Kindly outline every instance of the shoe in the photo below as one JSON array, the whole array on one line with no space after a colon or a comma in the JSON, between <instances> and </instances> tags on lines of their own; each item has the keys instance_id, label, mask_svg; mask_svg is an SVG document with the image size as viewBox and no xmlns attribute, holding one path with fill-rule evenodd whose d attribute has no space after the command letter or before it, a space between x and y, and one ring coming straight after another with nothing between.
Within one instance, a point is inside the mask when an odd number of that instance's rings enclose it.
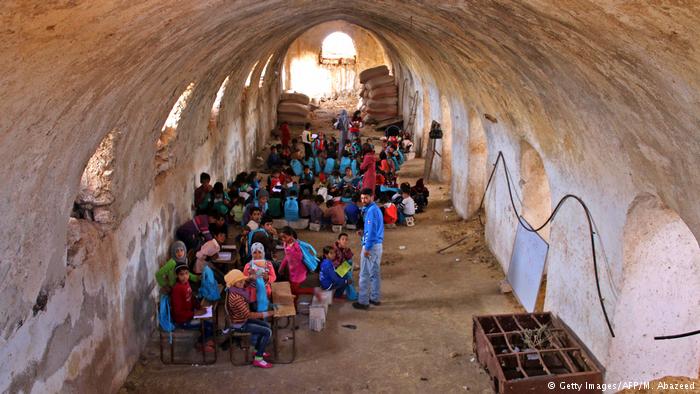
<instances>
[{"instance_id":1,"label":"shoe","mask_svg":"<svg viewBox=\"0 0 700 394\"><path fill-rule=\"evenodd\" d=\"M352 306L356 309L367 310L369 309L369 305L368 304L364 304L357 302L353 302Z\"/></svg>"},{"instance_id":2,"label":"shoe","mask_svg":"<svg viewBox=\"0 0 700 394\"><path fill-rule=\"evenodd\" d=\"M252 364L253 364L253 366L260 368L266 368L264 369L271 368L274 366L272 364L268 362L263 359L264 360L254 360Z\"/></svg>"},{"instance_id":3,"label":"shoe","mask_svg":"<svg viewBox=\"0 0 700 394\"><path fill-rule=\"evenodd\" d=\"M377 306L381 305L381 302L380 301L376 301L370 300L370 302L369 300L370 304Z\"/></svg>"},{"instance_id":4,"label":"shoe","mask_svg":"<svg viewBox=\"0 0 700 394\"><path fill-rule=\"evenodd\" d=\"M269 353L265 352L264 351L262 358L263 356L263 359L267 360L271 358L271 355ZM254 358L256 354L257 353L254 348L252 354Z\"/></svg>"}]
</instances>

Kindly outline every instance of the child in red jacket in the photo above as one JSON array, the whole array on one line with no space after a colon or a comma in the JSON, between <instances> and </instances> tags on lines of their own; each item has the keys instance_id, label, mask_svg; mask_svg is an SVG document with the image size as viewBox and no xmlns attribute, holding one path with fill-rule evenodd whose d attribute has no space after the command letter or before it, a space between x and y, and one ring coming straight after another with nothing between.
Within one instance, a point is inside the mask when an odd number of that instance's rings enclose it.
<instances>
[{"instance_id":1,"label":"child in red jacket","mask_svg":"<svg viewBox=\"0 0 700 394\"><path fill-rule=\"evenodd\" d=\"M177 328L191 330L200 330L200 320L193 319L194 315L199 315L204 313L205 309L199 309L198 303L193 297L193 293L189 283L189 271L187 265L178 265L175 270L177 277L177 282L173 287L170 295L171 299L171 314L173 322ZM211 321L205 319L204 324L204 338L199 338L197 345L200 350L204 345L204 352L215 352L213 340L209 340L203 345L202 344L206 339L211 337L213 333L213 325Z\"/></svg>"}]
</instances>

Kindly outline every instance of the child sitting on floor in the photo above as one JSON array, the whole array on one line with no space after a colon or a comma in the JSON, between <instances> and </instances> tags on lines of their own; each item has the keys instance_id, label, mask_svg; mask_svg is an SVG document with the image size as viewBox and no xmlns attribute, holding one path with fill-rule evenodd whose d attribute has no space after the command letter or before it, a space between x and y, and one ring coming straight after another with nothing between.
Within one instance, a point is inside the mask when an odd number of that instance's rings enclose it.
<instances>
[{"instance_id":1,"label":"child sitting on floor","mask_svg":"<svg viewBox=\"0 0 700 394\"><path fill-rule=\"evenodd\" d=\"M239 223L242 221L245 209L245 199L240 196L233 197L231 210L229 212L230 223Z\"/></svg>"},{"instance_id":2,"label":"child sitting on floor","mask_svg":"<svg viewBox=\"0 0 700 394\"><path fill-rule=\"evenodd\" d=\"M274 268L271 262L265 259L265 248L261 243L257 242L252 244L250 248L252 255L252 261L246 264L243 271L244 275L249 276L251 280L249 288L250 302L255 304L254 309L259 312L267 311L269 308L269 302L271 295L271 283L275 282L276 276Z\"/></svg>"},{"instance_id":3,"label":"child sitting on floor","mask_svg":"<svg viewBox=\"0 0 700 394\"><path fill-rule=\"evenodd\" d=\"M270 153L267 160L267 167L268 169L272 169L283 165L283 161L281 157L278 152L277 147L273 145L273 146L270 147Z\"/></svg>"},{"instance_id":4,"label":"child sitting on floor","mask_svg":"<svg viewBox=\"0 0 700 394\"><path fill-rule=\"evenodd\" d=\"M359 224L361 211L358 205L360 198L358 194L353 194L351 202L347 203L344 209L346 218L346 224L355 225Z\"/></svg>"},{"instance_id":5,"label":"child sitting on floor","mask_svg":"<svg viewBox=\"0 0 700 394\"><path fill-rule=\"evenodd\" d=\"M340 177L340 173L338 170L334 170L328 178L328 190L329 190L331 194L337 194L342 188L342 178Z\"/></svg>"},{"instance_id":6,"label":"child sitting on floor","mask_svg":"<svg viewBox=\"0 0 700 394\"><path fill-rule=\"evenodd\" d=\"M299 184L300 194L303 194L305 190L309 190L310 195L313 191L313 187L315 182L315 178L313 172L312 174L311 169L308 165L303 168L303 172L299 179Z\"/></svg>"},{"instance_id":7,"label":"child sitting on floor","mask_svg":"<svg viewBox=\"0 0 700 394\"><path fill-rule=\"evenodd\" d=\"M416 211L416 207L415 203L413 199L410 195L410 186L407 184L401 184L401 194L402 200L400 205L399 218L399 223L402 224L406 223L406 218L411 218L415 215Z\"/></svg>"},{"instance_id":8,"label":"child sitting on floor","mask_svg":"<svg viewBox=\"0 0 700 394\"><path fill-rule=\"evenodd\" d=\"M320 274L320 278L321 288L324 290L335 290L334 295L335 298L341 298L347 286L353 282L351 278L342 277L336 272L336 268L333 263L335 256L335 252L333 246L325 246L323 249L323 259L321 263Z\"/></svg>"},{"instance_id":9,"label":"child sitting on floor","mask_svg":"<svg viewBox=\"0 0 700 394\"><path fill-rule=\"evenodd\" d=\"M200 320L193 320L193 316L205 313L205 309L200 309L193 295L192 289L189 284L190 274L187 265L179 265L174 269L178 279L171 291L171 314L173 322L177 328L192 330L200 330ZM208 353L215 351L214 347L214 343L211 339L204 343L204 341L211 337L213 333L213 325L211 321L205 319L204 324L204 337L200 337L197 343L198 349Z\"/></svg>"},{"instance_id":10,"label":"child sitting on floor","mask_svg":"<svg viewBox=\"0 0 700 394\"><path fill-rule=\"evenodd\" d=\"M255 351L255 358L253 362L254 366L262 368L271 368L272 364L266 361L265 358L270 356L264 351L272 336L272 331L269 324L261 319L274 316L274 311L258 312L251 312L249 307L250 299L248 291L244 288L248 278L239 270L232 270L225 275L225 280L228 290L228 294L226 302L226 308L231 324L229 328L237 331L250 333Z\"/></svg>"}]
</instances>

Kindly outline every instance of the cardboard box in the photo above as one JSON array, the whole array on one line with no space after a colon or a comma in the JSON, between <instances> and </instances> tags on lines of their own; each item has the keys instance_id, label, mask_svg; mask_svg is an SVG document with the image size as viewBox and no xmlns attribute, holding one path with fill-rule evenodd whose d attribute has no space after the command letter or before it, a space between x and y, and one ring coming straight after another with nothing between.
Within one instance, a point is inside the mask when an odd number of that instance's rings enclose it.
<instances>
[{"instance_id":1,"label":"cardboard box","mask_svg":"<svg viewBox=\"0 0 700 394\"><path fill-rule=\"evenodd\" d=\"M294 297L291 291L289 282L274 282L271 284L272 298L272 303L283 305L290 304L294 304Z\"/></svg>"},{"instance_id":2,"label":"cardboard box","mask_svg":"<svg viewBox=\"0 0 700 394\"><path fill-rule=\"evenodd\" d=\"M325 327L326 317L326 305L314 305L312 304L309 309L309 326L310 330L315 331L321 331Z\"/></svg>"}]
</instances>

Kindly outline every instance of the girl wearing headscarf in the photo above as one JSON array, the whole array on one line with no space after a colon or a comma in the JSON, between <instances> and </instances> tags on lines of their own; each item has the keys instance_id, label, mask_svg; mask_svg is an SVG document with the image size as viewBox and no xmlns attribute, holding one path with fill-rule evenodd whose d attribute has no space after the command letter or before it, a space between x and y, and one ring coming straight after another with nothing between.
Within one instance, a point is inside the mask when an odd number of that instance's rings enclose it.
<instances>
[{"instance_id":1,"label":"girl wearing headscarf","mask_svg":"<svg viewBox=\"0 0 700 394\"><path fill-rule=\"evenodd\" d=\"M177 280L177 276L175 270L178 265L188 265L186 247L182 241L174 241L170 248L170 258L155 274L156 280L164 293L169 293L172 288L175 284ZM195 282L199 281L199 277L190 273L189 278L190 282Z\"/></svg>"},{"instance_id":2,"label":"girl wearing headscarf","mask_svg":"<svg viewBox=\"0 0 700 394\"><path fill-rule=\"evenodd\" d=\"M336 124L336 128L340 133L340 139L338 147L338 152L337 156L338 158L342 157L342 150L344 149L346 141L348 140L348 133L350 122L347 111L344 108L341 112Z\"/></svg>"},{"instance_id":3,"label":"girl wearing headscarf","mask_svg":"<svg viewBox=\"0 0 700 394\"><path fill-rule=\"evenodd\" d=\"M256 309L259 312L267 311L269 308L269 300L271 296L271 283L276 282L276 275L272 263L265 259L265 249L262 243L256 242L251 245L252 260L246 264L243 271L244 275L252 279L250 288L248 286L250 302L253 303L257 302Z\"/></svg>"}]
</instances>

